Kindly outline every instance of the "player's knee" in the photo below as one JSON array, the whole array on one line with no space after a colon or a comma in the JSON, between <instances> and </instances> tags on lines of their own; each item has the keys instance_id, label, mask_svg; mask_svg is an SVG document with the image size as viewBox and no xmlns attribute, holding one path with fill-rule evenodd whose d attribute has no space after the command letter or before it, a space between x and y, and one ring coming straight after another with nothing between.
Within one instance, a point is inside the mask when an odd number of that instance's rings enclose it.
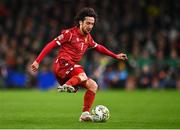
<instances>
[{"instance_id":1,"label":"player's knee","mask_svg":"<svg viewBox=\"0 0 180 130\"><path fill-rule=\"evenodd\" d=\"M98 86L96 82L94 80L90 79L88 81L88 89L95 93L97 92Z\"/></svg>"},{"instance_id":2,"label":"player's knee","mask_svg":"<svg viewBox=\"0 0 180 130\"><path fill-rule=\"evenodd\" d=\"M77 76L82 80L80 81L84 81L88 80L88 78L86 74L85 73L81 73Z\"/></svg>"}]
</instances>

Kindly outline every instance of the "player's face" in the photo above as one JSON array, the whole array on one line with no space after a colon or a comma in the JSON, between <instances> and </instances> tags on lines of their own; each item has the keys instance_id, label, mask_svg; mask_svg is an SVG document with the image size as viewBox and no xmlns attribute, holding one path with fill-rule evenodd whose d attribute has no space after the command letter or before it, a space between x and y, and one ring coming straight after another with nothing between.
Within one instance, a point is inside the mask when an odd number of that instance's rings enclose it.
<instances>
[{"instance_id":1,"label":"player's face","mask_svg":"<svg viewBox=\"0 0 180 130\"><path fill-rule=\"evenodd\" d=\"M90 33L94 25L95 21L94 17L85 17L84 21L80 22L80 28L82 32L86 35L86 34Z\"/></svg>"}]
</instances>

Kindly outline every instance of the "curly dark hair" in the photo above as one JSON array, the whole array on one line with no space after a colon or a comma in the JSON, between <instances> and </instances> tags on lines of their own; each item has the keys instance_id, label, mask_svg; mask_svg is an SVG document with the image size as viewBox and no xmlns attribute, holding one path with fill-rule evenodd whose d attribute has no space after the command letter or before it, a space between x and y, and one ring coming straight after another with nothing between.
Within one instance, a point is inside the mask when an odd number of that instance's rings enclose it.
<instances>
[{"instance_id":1,"label":"curly dark hair","mask_svg":"<svg viewBox=\"0 0 180 130\"><path fill-rule=\"evenodd\" d=\"M77 16L76 14L74 21L76 26L77 25L79 28L79 21L84 21L85 17L89 16L90 17L94 17L96 23L98 17L96 13L93 8L86 7L82 9L77 13Z\"/></svg>"}]
</instances>

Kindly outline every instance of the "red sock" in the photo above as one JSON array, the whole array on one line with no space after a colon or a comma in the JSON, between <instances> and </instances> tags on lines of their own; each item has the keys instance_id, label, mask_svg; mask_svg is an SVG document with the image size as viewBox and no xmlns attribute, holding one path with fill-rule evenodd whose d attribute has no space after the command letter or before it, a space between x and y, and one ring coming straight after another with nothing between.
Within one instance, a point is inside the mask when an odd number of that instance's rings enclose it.
<instances>
[{"instance_id":1,"label":"red sock","mask_svg":"<svg viewBox=\"0 0 180 130\"><path fill-rule=\"evenodd\" d=\"M95 93L89 90L87 90L84 96L84 101L83 112L86 111L90 111L90 109L93 103L95 97Z\"/></svg>"},{"instance_id":2,"label":"red sock","mask_svg":"<svg viewBox=\"0 0 180 130\"><path fill-rule=\"evenodd\" d=\"M73 86L79 85L77 84L81 83L81 79L77 76L73 76L72 78L68 80L65 84Z\"/></svg>"}]
</instances>

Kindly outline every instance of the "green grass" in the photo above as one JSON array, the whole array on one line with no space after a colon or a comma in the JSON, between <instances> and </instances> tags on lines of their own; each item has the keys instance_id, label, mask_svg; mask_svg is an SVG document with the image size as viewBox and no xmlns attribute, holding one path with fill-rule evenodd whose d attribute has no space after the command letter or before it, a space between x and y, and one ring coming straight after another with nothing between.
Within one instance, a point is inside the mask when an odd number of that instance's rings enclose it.
<instances>
[{"instance_id":1,"label":"green grass","mask_svg":"<svg viewBox=\"0 0 180 130\"><path fill-rule=\"evenodd\" d=\"M96 99L93 106L100 104L107 106L109 108L111 115L110 119L105 123L97 123L87 122L82 123L78 122L79 116L80 116L83 102L83 97L84 91L80 91L76 94L64 93L57 93L54 89L53 91L43 92L36 90L29 90L17 91L19 90L4 91L0 90L0 128L61 128L71 128L75 129L82 128L86 129L97 128L111 128L109 129L118 128L180 128L180 92L176 91L153 91L149 90L143 91L134 91L130 92L117 90L118 91L99 91L97 94Z\"/></svg>"}]
</instances>

